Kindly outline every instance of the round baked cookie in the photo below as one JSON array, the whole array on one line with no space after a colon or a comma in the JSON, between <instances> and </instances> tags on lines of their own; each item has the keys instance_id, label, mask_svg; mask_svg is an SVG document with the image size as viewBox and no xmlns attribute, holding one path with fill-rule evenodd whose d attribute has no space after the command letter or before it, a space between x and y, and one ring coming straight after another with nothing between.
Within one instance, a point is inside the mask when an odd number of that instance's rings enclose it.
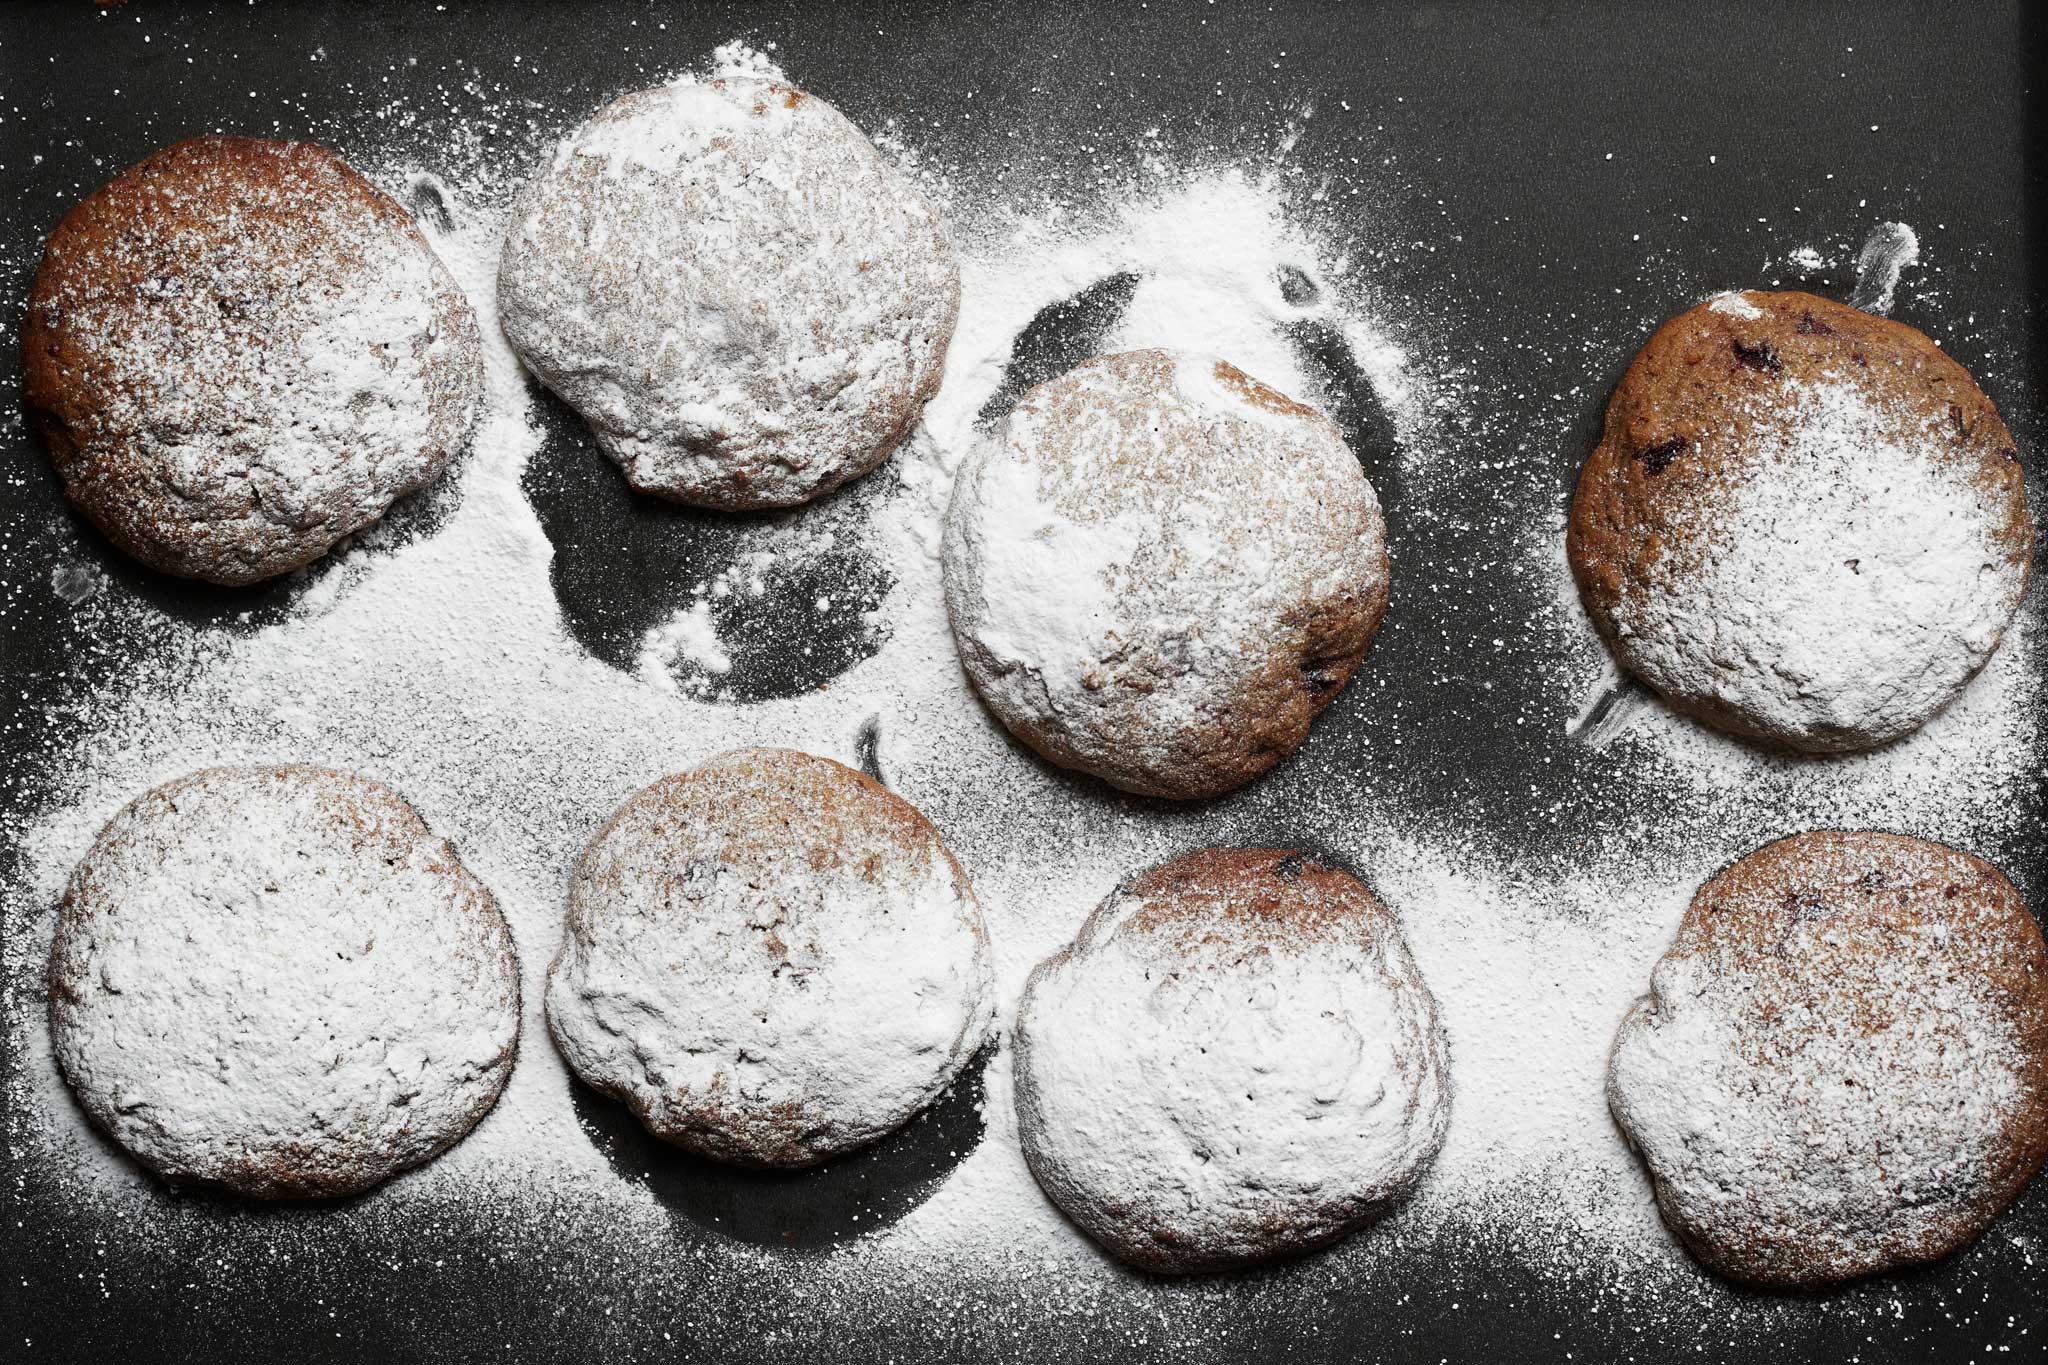
<instances>
[{"instance_id":1,"label":"round baked cookie","mask_svg":"<svg viewBox=\"0 0 2048 1365\"><path fill-rule=\"evenodd\" d=\"M1374 491L1335 426L1322 415L1211 356L1152 349L1095 358L1025 394L996 433L962 462L943 536L944 579L951 624L965 670L987 706L1013 734L1053 764L1094 774L1127 791L1188 800L1222 794L1260 776L1303 743L1313 720L1359 668L1385 613L1389 576L1383 520Z\"/></svg>"},{"instance_id":2,"label":"round baked cookie","mask_svg":"<svg viewBox=\"0 0 2048 1365\"><path fill-rule=\"evenodd\" d=\"M1964 370L1918 330L1807 294L1752 291L1720 295L1664 324L1632 363L1609 403L1604 436L1583 468L1571 516L1567 551L1589 614L1622 665L1680 710L1733 732L1818 752L1866 749L1907 735L1947 704L1989 659L2025 591L2034 531L2016 447L1992 404Z\"/></svg>"},{"instance_id":3,"label":"round baked cookie","mask_svg":"<svg viewBox=\"0 0 2048 1365\"><path fill-rule=\"evenodd\" d=\"M350 1196L437 1155L463 1137L494 1104L513 1067L520 1017L519 976L511 937L493 899L395 791L371 779L312 767L205 769L145 792L110 821L72 875L59 914L49 971L51 1034L59 1064L90 1118L135 1158L173 1182L209 1185L260 1198Z\"/></svg>"},{"instance_id":4,"label":"round baked cookie","mask_svg":"<svg viewBox=\"0 0 2048 1365\"><path fill-rule=\"evenodd\" d=\"M397 498L435 479L468 440L481 400L480 333L469 305L406 211L325 148L307 143L209 135L179 143L138 163L74 207L50 236L31 294L23 333L28 399L72 504L124 551L161 572L228 585L244 585L301 567L380 518Z\"/></svg>"},{"instance_id":5,"label":"round baked cookie","mask_svg":"<svg viewBox=\"0 0 2048 1365\"><path fill-rule=\"evenodd\" d=\"M1163 864L1122 885L1089 917L1073 944L1037 967L1028 981L1013 1034L1020 1136L1028 1165L1050 1199L1113 1256L1147 1270L1171 1273L1222 1270L1325 1246L1375 1218L1418 1183L1447 1135L1450 1099L1446 1047L1434 1005L1391 915L1358 880L1293 852L1210 848Z\"/></svg>"},{"instance_id":6,"label":"round baked cookie","mask_svg":"<svg viewBox=\"0 0 2048 1365\"><path fill-rule=\"evenodd\" d=\"M1770 843L1716 875L1695 896L1650 986L1620 1026L1607 1085L1613 1115L1647 1164L1664 1219L1692 1254L1718 1273L1764 1288L1811 1288L1944 1256L1975 1238L2020 1192L2048 1154L2048 961L2040 931L2016 889L1987 863L1937 843L1889 834L1819 831Z\"/></svg>"},{"instance_id":7,"label":"round baked cookie","mask_svg":"<svg viewBox=\"0 0 2048 1365\"><path fill-rule=\"evenodd\" d=\"M819 496L880 465L906 436L937 387L959 305L959 274L948 236L935 210L845 117L824 101L775 80L726 76L682 81L621 96L569 136L513 205L500 273L500 304L507 337L534 374L581 415L635 489L682 503L732 509L787 507Z\"/></svg>"},{"instance_id":8,"label":"round baked cookie","mask_svg":"<svg viewBox=\"0 0 2048 1365\"><path fill-rule=\"evenodd\" d=\"M963 871L922 813L869 778L830 760L784 749L734 750L649 786L623 804L585 849L571 883L565 941L547 979L547 1013L554 1039L573 1070L592 1087L626 1103L654 1135L704 1156L750 1166L803 1167L857 1148L903 1125L951 1084L985 1039L992 1012L989 950L981 912Z\"/></svg>"}]
</instances>

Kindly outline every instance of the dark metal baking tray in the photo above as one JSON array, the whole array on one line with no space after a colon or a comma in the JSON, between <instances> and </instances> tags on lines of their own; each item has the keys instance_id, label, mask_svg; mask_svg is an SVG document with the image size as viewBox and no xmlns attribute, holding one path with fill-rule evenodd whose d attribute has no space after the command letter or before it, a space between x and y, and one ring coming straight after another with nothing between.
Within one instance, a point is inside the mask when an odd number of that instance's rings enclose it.
<instances>
[{"instance_id":1,"label":"dark metal baking tray","mask_svg":"<svg viewBox=\"0 0 2048 1365\"><path fill-rule=\"evenodd\" d=\"M2048 10L2016 3L1383 4L1153 0L1149 5L713 4L92 4L71 0L0 10L0 177L6 200L0 315L18 321L43 235L75 199L149 151L202 130L273 132L360 146L369 109L393 97L458 112L465 82L531 100L523 154L615 93L686 67L732 36L777 40L800 58L803 80L870 129L889 121L996 193L1031 194L1038 171L1004 145L1013 128L1070 171L1165 120L1188 142L1224 148L1304 101L1366 109L1370 142L1327 121L1311 126L1293 156L1346 173L1369 150L1415 236L1412 249L1381 250L1374 288L1431 302L1438 359L1467 367L1469 465L1444 467L1457 515L1410 521L1383 417L1358 395L1346 423L1387 498L1397 552L1463 557L1476 567L1461 593L1400 597L1368 672L1318 729L1318 745L1390 726L1433 744L1444 779L1416 785L1427 814L1513 846L1563 801L1591 840L1628 819L1527 733L1493 688L1539 647L1516 636L1553 587L1486 570L1485 527L1534 498L1562 500L1633 340L1696 285L1755 281L1794 212L1834 237L1887 216L1937 226L1947 271L1938 314L1900 308L1986 379L2025 450L2048 449L2048 156ZM572 1231L513 1247L451 1222L435 1247L281 1254L297 1215L194 1204L233 1270L156 1263L146 1247L81 1231L27 1170L8 1169L0 1186L0 1346L14 1359L330 1360L824 1356L854 1360L1279 1356L1308 1360L2043 1359L2048 1287L2030 1249L2048 1235L2048 1189L2037 1187L1999 1225L2005 1254L1964 1258L1811 1300L1729 1295L1704 1316L1628 1286L1569 1294L1483 1239L1418 1264L1413 1285L1321 1290L1204 1337L1228 1281L1162 1292L1155 1314L1059 1320L943 1294L865 1314L777 1297L695 1313L686 1289L653 1298L607 1276L602 1252ZM23 818L45 798L48 759L76 737L81 692L125 659L78 634L49 587L53 565L82 557L163 615L231 633L282 613L295 588L228 594L155 578L126 562L66 512L42 451L21 420L19 357L0 346L7 454L0 490L0 877L16 878ZM902 1140L798 1183L678 1166L601 1100L580 1096L578 1109L626 1172L657 1175L675 1209L679 1253L725 1236L822 1245L846 1235L849 1209L886 1213L915 1199L980 1132L970 1082ZM713 564L739 533L723 519L664 517L610 481L551 477L597 457L558 409L528 494L560 526L618 523L650 565L672 546ZM627 631L577 576L577 549L563 530L557 588L586 645L602 656ZM739 671L764 693L807 687L864 648L850 638L794 672L770 653ZM1086 299L1019 351L1044 366L1087 343ZM2048 886L2047 840L2011 870L2037 905ZM1482 668L1445 657L1443 640L1508 639ZM1249 820L1285 835L1288 810L1273 796ZM401 515L400 535L433 526L432 497ZM1658 224L1661 277L1633 234Z\"/></svg>"}]
</instances>

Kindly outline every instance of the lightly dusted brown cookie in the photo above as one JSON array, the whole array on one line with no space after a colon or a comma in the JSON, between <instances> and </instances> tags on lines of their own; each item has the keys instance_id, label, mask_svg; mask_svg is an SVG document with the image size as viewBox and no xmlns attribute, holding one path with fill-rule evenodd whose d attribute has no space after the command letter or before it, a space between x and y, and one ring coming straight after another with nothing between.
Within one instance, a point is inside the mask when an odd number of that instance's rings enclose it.
<instances>
[{"instance_id":1,"label":"lightly dusted brown cookie","mask_svg":"<svg viewBox=\"0 0 2048 1365\"><path fill-rule=\"evenodd\" d=\"M1776 841L1736 862L1699 889L1650 985L1621 1026L1610 1065L1609 1098L1617 1122L1648 1165L1663 1218L1709 1269L1758 1287L1811 1288L1941 1257L1972 1241L2025 1188L2048 1152L2048 958L2036 920L2006 877L1979 859L1928 840L1865 832L1814 832Z\"/></svg>"},{"instance_id":2,"label":"lightly dusted brown cookie","mask_svg":"<svg viewBox=\"0 0 2048 1365\"><path fill-rule=\"evenodd\" d=\"M30 297L23 338L28 400L71 503L128 554L163 572L228 585L250 584L301 567L381 517L396 499L436 478L470 437L482 394L481 342L471 308L406 211L327 149L310 143L209 135L173 145L133 166L75 207L51 234Z\"/></svg>"},{"instance_id":3,"label":"lightly dusted brown cookie","mask_svg":"<svg viewBox=\"0 0 2048 1365\"><path fill-rule=\"evenodd\" d=\"M1385 614L1390 572L1377 496L1338 430L1326 417L1213 356L1149 349L1095 358L1025 394L995 434L964 460L947 517L943 553L947 607L963 666L985 704L1012 734L1054 764L1096 775L1124 790L1185 800L1220 795L1256 779L1305 742L1311 723L1358 670Z\"/></svg>"},{"instance_id":4,"label":"lightly dusted brown cookie","mask_svg":"<svg viewBox=\"0 0 2048 1365\"><path fill-rule=\"evenodd\" d=\"M1730 731L1820 753L1872 748L1911 733L1955 697L1991 656L2027 587L2034 535L2017 448L1991 402L1961 367L1919 331L1809 294L1752 291L1721 295L1665 323L1637 355L1610 401L1604 435L1581 472L1568 531L1568 553L1587 611L1620 663L1680 710Z\"/></svg>"}]
</instances>

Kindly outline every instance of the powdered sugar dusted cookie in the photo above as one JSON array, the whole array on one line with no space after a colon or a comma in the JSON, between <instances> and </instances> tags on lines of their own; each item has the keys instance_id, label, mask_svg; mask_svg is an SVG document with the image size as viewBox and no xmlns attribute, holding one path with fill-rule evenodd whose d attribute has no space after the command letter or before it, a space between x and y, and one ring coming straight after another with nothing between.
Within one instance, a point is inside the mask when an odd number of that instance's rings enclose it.
<instances>
[{"instance_id":1,"label":"powdered sugar dusted cookie","mask_svg":"<svg viewBox=\"0 0 2048 1365\"><path fill-rule=\"evenodd\" d=\"M1803 293L1723 294L1665 324L1637 356L1609 403L1605 435L1582 471L1570 524L1568 551L1587 610L1623 665L1680 709L1727 729L1813 751L1859 750L1905 736L1946 705L1990 658L2027 587L2034 532L2016 447L1992 404L1964 370L1917 330Z\"/></svg>"},{"instance_id":2,"label":"powdered sugar dusted cookie","mask_svg":"<svg viewBox=\"0 0 2048 1365\"><path fill-rule=\"evenodd\" d=\"M627 1103L654 1135L709 1157L750 1165L800 1168L861 1146L901 1126L947 1087L984 1041L991 1014L989 954L981 912L960 866L919 811L863 775L823 758L779 749L745 749L658 782L626 801L588 845L574 873L565 941L548 979L548 1018L561 1053L586 1083Z\"/></svg>"},{"instance_id":3,"label":"powdered sugar dusted cookie","mask_svg":"<svg viewBox=\"0 0 2048 1365\"><path fill-rule=\"evenodd\" d=\"M324 147L303 143L210 135L177 144L135 165L73 209L50 236L30 300L23 336L28 398L72 503L122 549L163 572L236 586L302 567L381 516L397 498L435 479L470 437L482 391L480 339L472 310L405 210Z\"/></svg>"},{"instance_id":4,"label":"powdered sugar dusted cookie","mask_svg":"<svg viewBox=\"0 0 2048 1365\"><path fill-rule=\"evenodd\" d=\"M904 438L938 385L959 302L958 270L948 238L933 208L836 109L814 96L775 81L735 75L676 83L620 97L572 134L514 204L499 281L506 335L535 374L581 415L636 489L680 502L724 508L782 507L804 502L878 466Z\"/></svg>"},{"instance_id":5,"label":"powdered sugar dusted cookie","mask_svg":"<svg viewBox=\"0 0 2048 1365\"><path fill-rule=\"evenodd\" d=\"M1616 1119L1649 1166L1662 1215L1689 1249L1714 1271L1763 1287L1806 1288L1941 1257L1974 1239L2022 1190L2048 1153L2048 959L2038 927L2013 885L1985 862L1939 844L1890 834L1821 832L1796 836L1762 847L1705 883L1690 905L1675 941L1620 1029L1611 1063L1608 1094Z\"/></svg>"},{"instance_id":6,"label":"powdered sugar dusted cookie","mask_svg":"<svg viewBox=\"0 0 2048 1365\"><path fill-rule=\"evenodd\" d=\"M512 1068L519 1026L519 978L510 934L492 898L396 792L370 779L310 767L206 769L146 792L111 820L73 874L61 908L50 964L51 1028L57 1059L89 1116L131 1154L175 1183L204 1183L259 1197L350 1195L433 1157L462 1137L493 1106Z\"/></svg>"},{"instance_id":7,"label":"powdered sugar dusted cookie","mask_svg":"<svg viewBox=\"0 0 2048 1365\"><path fill-rule=\"evenodd\" d=\"M1212 797L1255 779L1303 743L1312 721L1359 668L1385 612L1389 576L1381 509L1357 461L1330 420L1213 357L1154 350L1095 358L1024 395L996 435L963 462L944 533L947 607L964 667L984 701L1010 731L1054 764L1091 773L1129 791L1178 798Z\"/></svg>"},{"instance_id":8,"label":"powdered sugar dusted cookie","mask_svg":"<svg viewBox=\"0 0 2048 1365\"><path fill-rule=\"evenodd\" d=\"M1029 1166L1052 1201L1117 1258L1166 1273L1217 1270L1323 1246L1362 1226L1415 1186L1443 1143L1450 1115L1446 1048L1434 1005L1392 917L1363 885L1347 875L1285 851L1210 849L1159 866L1118 889L1091 916L1072 945L1035 969L1021 1004L1014 1038L1020 1133Z\"/></svg>"}]
</instances>

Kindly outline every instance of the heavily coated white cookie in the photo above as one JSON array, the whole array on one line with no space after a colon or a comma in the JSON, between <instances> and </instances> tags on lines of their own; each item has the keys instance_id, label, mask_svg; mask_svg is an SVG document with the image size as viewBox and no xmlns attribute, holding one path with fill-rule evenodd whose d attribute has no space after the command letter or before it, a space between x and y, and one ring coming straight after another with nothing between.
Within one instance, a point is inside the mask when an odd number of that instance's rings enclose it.
<instances>
[{"instance_id":1,"label":"heavily coated white cookie","mask_svg":"<svg viewBox=\"0 0 2048 1365\"><path fill-rule=\"evenodd\" d=\"M627 1103L654 1135L710 1157L749 1165L803 1167L862 1145L902 1125L947 1087L982 1043L991 1018L989 951L980 910L961 868L923 815L877 783L832 761L788 750L746 748L658 782L629 799L591 841L574 873L565 941L548 979L550 1029L569 1064L590 1085Z\"/></svg>"},{"instance_id":2,"label":"heavily coated white cookie","mask_svg":"<svg viewBox=\"0 0 2048 1365\"><path fill-rule=\"evenodd\" d=\"M571 135L514 204L499 280L506 335L527 365L588 422L599 444L638 490L685 503L735 509L791 506L875 468L899 445L938 385L959 302L958 270L949 241L933 208L836 109L814 96L772 80L725 76L686 80L620 97Z\"/></svg>"},{"instance_id":3,"label":"heavily coated white cookie","mask_svg":"<svg viewBox=\"0 0 2048 1365\"><path fill-rule=\"evenodd\" d=\"M1392 917L1356 879L1283 851L1210 849L1146 872L1105 900L1069 947L1035 969L1020 1008L1014 1039L1020 1133L1029 1167L1052 1200L1113 1255L1142 1268L1165 1272L1219 1270L1322 1246L1365 1224L1415 1186L1448 1132L1450 1094L1446 1046L1434 1006Z\"/></svg>"},{"instance_id":4,"label":"heavily coated white cookie","mask_svg":"<svg viewBox=\"0 0 2048 1365\"><path fill-rule=\"evenodd\" d=\"M111 820L73 874L60 913L50 964L52 1040L62 1069L93 1121L139 1160L173 1181L212 1184L257 1197L351 1195L436 1155L462 1137L494 1104L512 1068L519 1027L519 978L510 934L491 896L394 791L371 779L310 767L206 769L144 793Z\"/></svg>"},{"instance_id":5,"label":"heavily coated white cookie","mask_svg":"<svg viewBox=\"0 0 2048 1365\"><path fill-rule=\"evenodd\" d=\"M1127 791L1185 799L1215 796L1255 779L1305 742L1311 723L1358 669L1386 611L1389 570L1381 508L1355 457L1329 419L1213 357L1152 349L1096 358L1026 393L994 436L963 462L947 519L943 551L947 605L962 664L985 704L1012 733L1054 764L1094 774Z\"/></svg>"}]
</instances>

